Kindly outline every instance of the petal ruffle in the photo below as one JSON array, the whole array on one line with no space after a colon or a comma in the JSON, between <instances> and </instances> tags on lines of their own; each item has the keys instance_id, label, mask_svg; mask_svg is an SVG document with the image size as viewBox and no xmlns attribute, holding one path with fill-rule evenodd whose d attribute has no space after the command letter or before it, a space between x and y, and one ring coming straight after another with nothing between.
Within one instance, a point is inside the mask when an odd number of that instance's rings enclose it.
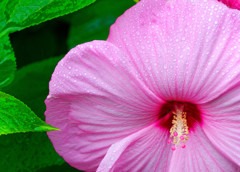
<instances>
[{"instance_id":1,"label":"petal ruffle","mask_svg":"<svg viewBox=\"0 0 240 172\"><path fill-rule=\"evenodd\" d=\"M171 157L172 152L170 147L167 143L167 139L169 138L169 133L166 129L162 129L158 126L158 122L153 124L119 141L111 146L108 151L106 155L100 164L97 171L100 172L110 172L117 171L136 172L143 171L141 172L147 171L145 172L154 171L160 171L164 172L168 169Z\"/></svg>"},{"instance_id":2,"label":"petal ruffle","mask_svg":"<svg viewBox=\"0 0 240 172\"><path fill-rule=\"evenodd\" d=\"M158 98L139 81L131 71L131 68L123 53L116 47L110 43L102 41L95 41L78 46L70 51L58 64L53 74L50 84L50 92L46 102L47 109L45 113L46 117L46 122L56 127L61 129L61 131L47 132L56 150L68 163L76 168L87 171L94 171L97 167L107 151L109 146L119 140L151 124L157 120L159 108L163 102Z\"/></svg>"},{"instance_id":3,"label":"petal ruffle","mask_svg":"<svg viewBox=\"0 0 240 172\"><path fill-rule=\"evenodd\" d=\"M174 0L170 1L156 0L142 0L122 15L111 28L109 37L107 41L111 42L116 45L125 52L133 63L135 69L145 84L157 95L166 100L188 101L198 103L203 103L211 100L223 93L226 90L232 87L235 83L240 81L240 15L239 11L230 9L217 1L205 0L192 1L188 0Z\"/></svg>"},{"instance_id":4,"label":"petal ruffle","mask_svg":"<svg viewBox=\"0 0 240 172\"><path fill-rule=\"evenodd\" d=\"M211 171L211 172L228 171L236 172L240 170L239 166L234 163L218 151L215 147L209 140L206 136L202 129L199 125L197 125L194 131L189 134L189 139L186 143L186 147L184 149L180 148L175 150L172 156L169 172L177 172L175 171L184 172L192 172L192 171L196 172Z\"/></svg>"},{"instance_id":5,"label":"petal ruffle","mask_svg":"<svg viewBox=\"0 0 240 172\"><path fill-rule=\"evenodd\" d=\"M203 121L202 128L212 143L227 157L228 157L240 166L240 84L237 84L235 87L229 90L221 96L210 102L199 106L204 115L202 115Z\"/></svg>"}]
</instances>

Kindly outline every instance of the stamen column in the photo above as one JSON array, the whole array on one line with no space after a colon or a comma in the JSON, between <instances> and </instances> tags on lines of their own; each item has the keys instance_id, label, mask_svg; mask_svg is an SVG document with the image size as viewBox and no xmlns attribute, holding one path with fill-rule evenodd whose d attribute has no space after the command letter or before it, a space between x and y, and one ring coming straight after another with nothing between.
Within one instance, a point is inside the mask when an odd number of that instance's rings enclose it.
<instances>
[{"instance_id":1,"label":"stamen column","mask_svg":"<svg viewBox=\"0 0 240 172\"><path fill-rule=\"evenodd\" d=\"M171 112L173 116L172 125L172 126L170 129L170 137L173 140L169 139L168 141L169 145L171 143L173 144L172 149L173 150L175 150L177 146L180 146L180 144L182 148L185 148L185 141L188 140L189 136L188 137L189 132L187 124L187 118L186 120L187 113L183 111L184 107L183 105L179 107L179 106L176 105L175 108L175 110Z\"/></svg>"}]
</instances>

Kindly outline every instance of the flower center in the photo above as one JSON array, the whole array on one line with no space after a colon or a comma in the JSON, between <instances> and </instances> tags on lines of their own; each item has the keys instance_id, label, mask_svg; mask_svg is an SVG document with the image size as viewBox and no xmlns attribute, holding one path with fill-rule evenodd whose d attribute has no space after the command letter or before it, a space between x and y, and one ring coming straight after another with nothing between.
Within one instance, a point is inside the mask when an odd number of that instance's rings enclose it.
<instances>
[{"instance_id":1,"label":"flower center","mask_svg":"<svg viewBox=\"0 0 240 172\"><path fill-rule=\"evenodd\" d=\"M170 137L167 142L172 145L171 149L175 151L177 147L185 148L186 147L185 143L189 138L188 133L189 135L189 131L193 130L194 128L195 123L197 122L201 123L200 113L196 105L190 103L184 102L168 102L161 107L160 116L161 121L160 126L165 128L169 130L170 134Z\"/></svg>"}]
</instances>

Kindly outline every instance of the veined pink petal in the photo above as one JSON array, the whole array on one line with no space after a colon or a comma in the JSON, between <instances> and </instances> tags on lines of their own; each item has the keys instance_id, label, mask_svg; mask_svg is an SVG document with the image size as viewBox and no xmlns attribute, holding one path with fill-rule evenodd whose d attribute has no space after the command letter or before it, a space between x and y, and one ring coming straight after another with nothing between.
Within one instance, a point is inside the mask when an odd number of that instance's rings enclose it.
<instances>
[{"instance_id":1,"label":"veined pink petal","mask_svg":"<svg viewBox=\"0 0 240 172\"><path fill-rule=\"evenodd\" d=\"M215 147L209 140L204 133L199 125L197 125L194 131L189 134L189 139L186 143L186 147L182 149L183 148L176 149L173 153L170 165L170 170L167 172L194 172L218 172L222 171L225 172L229 171L236 172L240 170L239 166L234 163L226 157L218 150Z\"/></svg>"},{"instance_id":2,"label":"veined pink petal","mask_svg":"<svg viewBox=\"0 0 240 172\"><path fill-rule=\"evenodd\" d=\"M222 2L231 8L236 9L240 9L240 0L218 0Z\"/></svg>"},{"instance_id":3,"label":"veined pink petal","mask_svg":"<svg viewBox=\"0 0 240 172\"><path fill-rule=\"evenodd\" d=\"M50 93L46 101L47 110L45 114L47 123L61 129L61 131L47 132L56 150L68 163L76 168L87 171L95 171L99 165L98 171L182 171L239 171L239 150L235 151L239 146L239 110L240 72L240 15L239 11L231 9L216 1L162 0L143 0L120 17L112 27L107 41L97 41L81 45L70 51L58 65L55 70L50 83ZM202 115L200 120L193 123L189 134L190 138L184 149L178 147L173 154L166 142L170 132L158 126L156 122L159 118L160 109L164 102L162 99L180 103L197 104L200 108ZM168 127L171 112L168 116L164 113L161 117L165 120L163 127ZM185 124L180 120L178 125ZM173 109L169 109L174 114ZM197 125L201 121L201 126Z\"/></svg>"},{"instance_id":4,"label":"veined pink petal","mask_svg":"<svg viewBox=\"0 0 240 172\"><path fill-rule=\"evenodd\" d=\"M159 109L163 102L141 83L134 74L125 56L117 47L110 43L103 41L95 41L78 46L70 51L58 64L52 76L50 84L50 92L46 102L47 109L45 113L46 117L46 122L56 127L61 129L61 131L53 132L47 132L56 150L68 163L76 168L87 171L95 171L110 145L127 136L151 124L157 120Z\"/></svg>"},{"instance_id":5,"label":"veined pink petal","mask_svg":"<svg viewBox=\"0 0 240 172\"><path fill-rule=\"evenodd\" d=\"M116 45L125 52L134 64L135 69L139 74L141 78L155 94L166 100L187 101L198 103L203 103L211 100L215 98L231 87L240 80L240 14L238 10L233 10L218 2L209 0L204 1L202 0L193 1L187 0L171 0L167 1L159 0L142 0L118 18L116 22L111 28L108 41Z\"/></svg>"},{"instance_id":6,"label":"veined pink petal","mask_svg":"<svg viewBox=\"0 0 240 172\"><path fill-rule=\"evenodd\" d=\"M208 137L212 142L224 155L232 160L240 166L240 84L238 84L219 97L212 101L208 103L204 104L200 106L201 110L204 114L203 115L203 124L202 126L204 131Z\"/></svg>"},{"instance_id":7,"label":"veined pink petal","mask_svg":"<svg viewBox=\"0 0 240 172\"><path fill-rule=\"evenodd\" d=\"M167 171L171 157L172 152L169 144L167 144L167 140L169 137L169 132L165 129L163 129L158 126L158 122L157 122L115 143L109 148L107 153L102 161L99 166L97 172L106 172L121 171L136 172L143 171L141 172L147 171L145 172L154 171Z\"/></svg>"}]
</instances>

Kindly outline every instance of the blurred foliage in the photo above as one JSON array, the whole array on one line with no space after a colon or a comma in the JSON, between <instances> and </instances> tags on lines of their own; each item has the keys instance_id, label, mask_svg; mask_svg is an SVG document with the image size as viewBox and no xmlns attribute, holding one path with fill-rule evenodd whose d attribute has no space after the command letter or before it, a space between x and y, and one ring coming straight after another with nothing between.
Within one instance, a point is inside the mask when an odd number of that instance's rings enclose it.
<instances>
[{"instance_id":1,"label":"blurred foliage","mask_svg":"<svg viewBox=\"0 0 240 172\"><path fill-rule=\"evenodd\" d=\"M47 136L46 133L23 133L19 134L13 134L0 136L0 171L3 172L32 172L36 171L41 168L53 165L60 165L64 163L64 160L59 156L57 154L54 150L52 145Z\"/></svg>"},{"instance_id":2,"label":"blurred foliage","mask_svg":"<svg viewBox=\"0 0 240 172\"><path fill-rule=\"evenodd\" d=\"M66 53L68 50L67 44L66 42L69 28L69 24L61 20L61 17L41 24L36 26L25 29L21 31L10 34L10 39L16 56L17 68L19 69L28 64L46 59L46 58L51 57L59 56Z\"/></svg>"},{"instance_id":3,"label":"blurred foliage","mask_svg":"<svg viewBox=\"0 0 240 172\"><path fill-rule=\"evenodd\" d=\"M45 168L43 168L36 172L56 172L54 171L59 172L78 172L80 171L72 167L66 163L62 164L64 165L56 165Z\"/></svg>"},{"instance_id":4,"label":"blurred foliage","mask_svg":"<svg viewBox=\"0 0 240 172\"><path fill-rule=\"evenodd\" d=\"M44 120L44 116L45 106L44 101L48 94L48 84L56 64L70 49L78 44L89 41L99 39L106 39L108 35L110 25L114 23L117 17L121 15L126 10L136 3L131 0L123 0L119 1L111 0L98 0L93 4L74 13L55 19L46 22L36 26L30 27L21 31L10 34L10 38L16 58L18 69L15 78L11 84L3 89L3 91L14 96L22 101L32 109L40 118ZM15 134L0 136L0 171L14 172L23 171L27 171L48 172L52 171L65 172L71 172L78 171L67 164L55 151L50 141L45 133L23 133L19 134ZM47 11L51 9L53 11L59 6L58 10L60 10L58 16L63 15L70 12L59 9L71 9L64 5L72 1L66 1L58 0L54 0L57 4L53 5L51 0L45 0L38 2L46 6L39 9ZM24 24L14 29L19 29L24 27L28 27L31 19L35 25L34 19L36 16L43 21L51 19L51 15L44 19L44 15L34 13L34 8L33 11L27 15ZM6 33L10 33L14 22L8 25L0 22L0 24L6 25L5 29L0 28L0 35L2 34L1 29ZM11 1L3 0L0 4L0 9L4 1L9 5L14 4L15 0ZM1 65L1 41L0 44L0 73L3 68ZM13 54L10 43L7 52ZM85 5L94 1L82 1ZM74 10L84 7L80 6L74 6ZM36 0L32 0L27 3L37 3ZM0 11L0 21L2 21L1 16L4 12ZM25 14L30 10L21 11ZM52 58L52 57L63 55L60 57ZM0 77L0 88L1 86L1 75ZM81 2L76 0L74 2L76 3ZM25 8L30 8L28 4ZM50 7L46 2L49 2ZM24 3L26 1L20 1Z\"/></svg>"},{"instance_id":5,"label":"blurred foliage","mask_svg":"<svg viewBox=\"0 0 240 172\"><path fill-rule=\"evenodd\" d=\"M70 22L70 27L68 41L68 48L72 48L81 43L88 42L94 40L106 40L108 35L110 26L114 23L117 18L118 17L122 14L129 8L135 4L132 0L123 0L119 1L113 0L98 0L97 2L92 5L85 8L76 13L73 14L66 17L66 20Z\"/></svg>"}]
</instances>

